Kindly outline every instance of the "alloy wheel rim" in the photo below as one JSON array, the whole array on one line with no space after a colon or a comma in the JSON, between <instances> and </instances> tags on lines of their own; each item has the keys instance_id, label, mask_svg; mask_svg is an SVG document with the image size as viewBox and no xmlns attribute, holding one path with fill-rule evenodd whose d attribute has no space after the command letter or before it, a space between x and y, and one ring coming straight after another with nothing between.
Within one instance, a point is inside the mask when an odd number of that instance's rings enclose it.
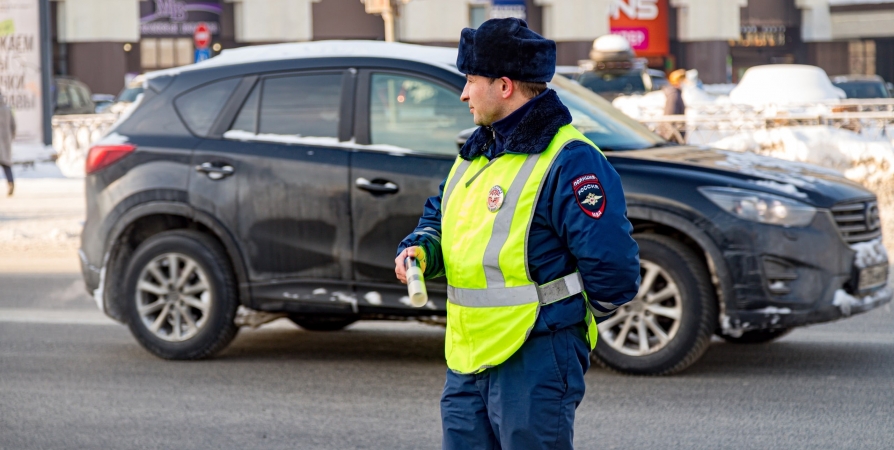
<instances>
[{"instance_id":1,"label":"alloy wheel rim","mask_svg":"<svg viewBox=\"0 0 894 450\"><path fill-rule=\"evenodd\" d=\"M664 268L650 261L640 260L642 281L635 299L619 308L617 312L599 325L600 338L618 352L631 356L645 356L656 352L667 346L674 338L679 330L682 313L682 298L677 284Z\"/></svg>"},{"instance_id":2,"label":"alloy wheel rim","mask_svg":"<svg viewBox=\"0 0 894 450\"><path fill-rule=\"evenodd\" d=\"M202 330L207 323L213 299L206 274L196 261L185 255L178 253L166 253L153 259L141 271L136 288L136 303L137 311L143 325L158 338L170 342L181 342L192 338Z\"/></svg>"}]
</instances>

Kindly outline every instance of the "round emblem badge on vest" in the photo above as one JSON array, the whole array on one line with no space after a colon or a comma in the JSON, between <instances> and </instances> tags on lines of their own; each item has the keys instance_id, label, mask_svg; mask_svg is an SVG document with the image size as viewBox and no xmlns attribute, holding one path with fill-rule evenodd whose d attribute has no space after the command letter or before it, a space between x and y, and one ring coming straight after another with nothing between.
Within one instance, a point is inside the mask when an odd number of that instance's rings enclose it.
<instances>
[{"instance_id":1,"label":"round emblem badge on vest","mask_svg":"<svg viewBox=\"0 0 894 450\"><path fill-rule=\"evenodd\" d=\"M495 212L499 210L503 203L504 199L504 190L498 185L493 186L488 193L487 202L487 207L490 212Z\"/></svg>"}]
</instances>

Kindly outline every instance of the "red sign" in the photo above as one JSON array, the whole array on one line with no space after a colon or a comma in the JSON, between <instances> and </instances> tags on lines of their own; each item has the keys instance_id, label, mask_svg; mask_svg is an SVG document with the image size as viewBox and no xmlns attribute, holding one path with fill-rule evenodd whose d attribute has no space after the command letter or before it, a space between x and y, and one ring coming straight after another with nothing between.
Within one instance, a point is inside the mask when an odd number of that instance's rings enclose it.
<instances>
[{"instance_id":1,"label":"red sign","mask_svg":"<svg viewBox=\"0 0 894 450\"><path fill-rule=\"evenodd\" d=\"M211 33L207 25L202 22L197 25L194 32L194 37L196 48L201 49L205 49L209 46L211 39Z\"/></svg>"},{"instance_id":2,"label":"red sign","mask_svg":"<svg viewBox=\"0 0 894 450\"><path fill-rule=\"evenodd\" d=\"M610 25L611 33L623 36L629 41L637 56L666 56L669 52L668 16L669 10L668 0L612 0L610 11Z\"/></svg>"}]
</instances>

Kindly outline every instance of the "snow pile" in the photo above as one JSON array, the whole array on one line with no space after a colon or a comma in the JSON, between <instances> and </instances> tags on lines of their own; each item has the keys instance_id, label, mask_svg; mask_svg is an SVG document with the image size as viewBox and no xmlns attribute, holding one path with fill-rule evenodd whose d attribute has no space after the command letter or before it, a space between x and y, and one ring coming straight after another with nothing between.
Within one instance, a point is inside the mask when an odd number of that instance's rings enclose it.
<instances>
[{"instance_id":1,"label":"snow pile","mask_svg":"<svg viewBox=\"0 0 894 450\"><path fill-rule=\"evenodd\" d=\"M666 99L665 93L659 90L644 94L622 95L617 97L612 101L612 105L634 119L641 120L663 116ZM691 116L693 111L700 105L729 105L729 98L723 95L714 95L692 83L682 86L682 97L687 109L687 118Z\"/></svg>"},{"instance_id":2,"label":"snow pile","mask_svg":"<svg viewBox=\"0 0 894 450\"><path fill-rule=\"evenodd\" d=\"M612 101L612 105L630 117L639 120L663 116L666 99L664 92L660 91L654 91L645 94L623 95L617 97ZM687 102L684 95L684 103Z\"/></svg>"},{"instance_id":3,"label":"snow pile","mask_svg":"<svg viewBox=\"0 0 894 450\"><path fill-rule=\"evenodd\" d=\"M892 295L891 288L887 286L868 295L861 297L855 297L840 289L836 290L832 304L838 307L844 316L848 316L852 313L854 308L864 308L869 307L882 300L888 298Z\"/></svg>"},{"instance_id":4,"label":"snow pile","mask_svg":"<svg viewBox=\"0 0 894 450\"><path fill-rule=\"evenodd\" d=\"M716 96L728 96L731 91L736 87L736 84L730 83L725 83L721 84L705 84L700 87L708 94Z\"/></svg>"},{"instance_id":5,"label":"snow pile","mask_svg":"<svg viewBox=\"0 0 894 450\"><path fill-rule=\"evenodd\" d=\"M854 244L850 246L856 253L855 258L855 266L860 269L882 264L888 263L888 253L882 242L880 237L870 241Z\"/></svg>"},{"instance_id":6,"label":"snow pile","mask_svg":"<svg viewBox=\"0 0 894 450\"><path fill-rule=\"evenodd\" d=\"M24 252L63 253L74 254L80 243L80 235L85 215L84 186L83 180L59 178L35 178L25 177L30 171L15 165L15 173L24 177L16 180L15 194L11 197L3 198L0 204L0 254L15 255ZM34 170L48 171L48 168L39 168Z\"/></svg>"}]
</instances>

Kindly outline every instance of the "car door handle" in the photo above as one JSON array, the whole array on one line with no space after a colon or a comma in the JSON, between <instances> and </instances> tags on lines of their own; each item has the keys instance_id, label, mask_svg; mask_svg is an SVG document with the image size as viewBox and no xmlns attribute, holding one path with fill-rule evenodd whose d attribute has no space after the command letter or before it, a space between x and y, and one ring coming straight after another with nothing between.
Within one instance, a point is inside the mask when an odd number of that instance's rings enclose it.
<instances>
[{"instance_id":1,"label":"car door handle","mask_svg":"<svg viewBox=\"0 0 894 450\"><path fill-rule=\"evenodd\" d=\"M382 180L371 181L362 177L356 179L355 184L358 188L374 193L396 193L399 191L399 187L393 182Z\"/></svg>"},{"instance_id":2,"label":"car door handle","mask_svg":"<svg viewBox=\"0 0 894 450\"><path fill-rule=\"evenodd\" d=\"M234 174L235 170L231 165L223 164L225 165L216 165L209 162L205 162L195 167L196 171L199 172L206 173L209 178L213 180L218 180Z\"/></svg>"}]
</instances>

